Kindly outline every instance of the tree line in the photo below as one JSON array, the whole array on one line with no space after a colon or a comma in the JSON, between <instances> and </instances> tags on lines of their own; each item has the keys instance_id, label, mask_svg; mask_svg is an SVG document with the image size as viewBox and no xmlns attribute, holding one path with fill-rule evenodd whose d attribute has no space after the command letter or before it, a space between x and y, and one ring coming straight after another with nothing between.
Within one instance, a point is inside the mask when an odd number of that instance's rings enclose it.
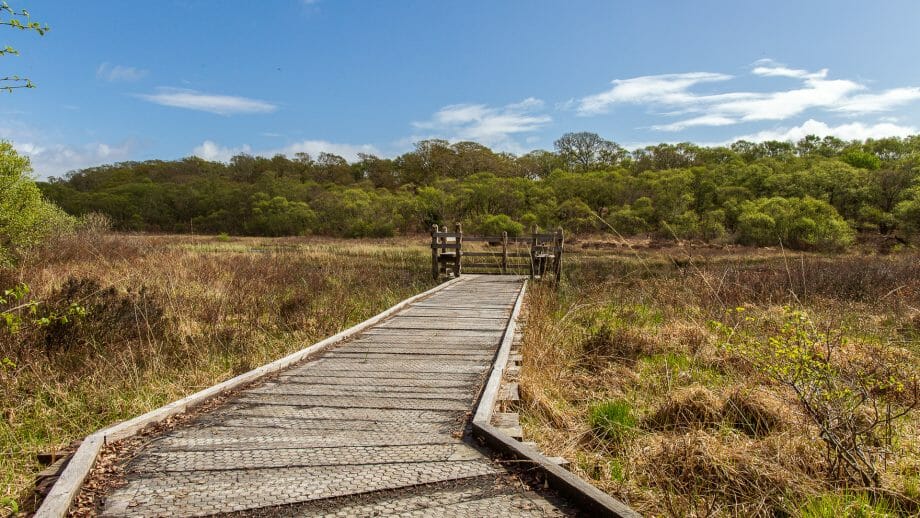
<instances>
[{"instance_id":1,"label":"tree line","mask_svg":"<svg viewBox=\"0 0 920 518\"><path fill-rule=\"evenodd\" d=\"M470 230L506 230L513 234L535 225L545 228L561 226L572 232L611 231L626 235L651 233L665 237L732 241L746 244L787 246L803 249L845 248L859 231L893 235L908 241L920 232L920 136L859 141L809 136L797 142L736 142L728 146L704 147L688 143L656 145L630 151L593 133L568 133L556 141L554 151L539 150L519 156L498 152L473 142L420 141L412 151L391 159L362 153L354 163L332 154L263 157L240 154L223 164L193 157L172 161L125 162L79 170L38 184L45 197L73 216L105 213L120 231L219 233L270 236L315 234L348 237L377 237L428 230L430 225L462 221Z\"/></svg>"}]
</instances>

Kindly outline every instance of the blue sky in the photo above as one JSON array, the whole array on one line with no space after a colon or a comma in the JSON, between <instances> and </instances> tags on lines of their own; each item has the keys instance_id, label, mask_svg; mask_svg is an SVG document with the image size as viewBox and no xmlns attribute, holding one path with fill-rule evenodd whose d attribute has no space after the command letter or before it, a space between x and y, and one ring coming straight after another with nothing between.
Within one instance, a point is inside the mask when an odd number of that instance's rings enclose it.
<instances>
[{"instance_id":1,"label":"blue sky","mask_svg":"<svg viewBox=\"0 0 920 518\"><path fill-rule=\"evenodd\" d=\"M352 160L359 151L394 157L422 138L472 140L513 153L549 148L563 132L589 130L631 148L657 142L722 143L738 139L797 139L807 133L834 134L846 139L920 133L919 2L911 0L867 1L537 1L418 1L272 0L261 2L226 0L166 0L162 2L7 0L53 28L45 37L0 29L0 44L17 46L22 55L0 57L0 75L28 75L39 88L0 95L0 136L31 157L38 177L59 176L71 169L123 160L172 159L192 155L223 160L241 151L258 154L332 151Z\"/></svg>"}]
</instances>

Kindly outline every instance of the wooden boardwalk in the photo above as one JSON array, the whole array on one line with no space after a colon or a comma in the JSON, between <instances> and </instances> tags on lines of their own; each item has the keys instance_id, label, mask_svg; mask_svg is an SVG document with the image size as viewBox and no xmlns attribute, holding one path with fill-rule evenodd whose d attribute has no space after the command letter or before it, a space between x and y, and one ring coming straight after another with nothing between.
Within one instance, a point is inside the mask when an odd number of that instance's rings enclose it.
<instances>
[{"instance_id":1,"label":"wooden boardwalk","mask_svg":"<svg viewBox=\"0 0 920 518\"><path fill-rule=\"evenodd\" d=\"M105 500L105 516L194 516L230 513L259 516L553 516L569 514L560 504L526 489L500 465L463 439L465 430L523 283L523 277L469 276L414 303L348 341L239 394L218 408L149 442L127 465L127 484L112 491Z\"/></svg>"}]
</instances>

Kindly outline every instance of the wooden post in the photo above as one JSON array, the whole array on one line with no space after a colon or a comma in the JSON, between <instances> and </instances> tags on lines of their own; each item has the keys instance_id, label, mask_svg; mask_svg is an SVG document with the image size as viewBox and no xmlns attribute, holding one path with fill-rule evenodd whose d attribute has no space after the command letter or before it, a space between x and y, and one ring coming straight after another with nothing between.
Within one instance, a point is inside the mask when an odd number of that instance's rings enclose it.
<instances>
[{"instance_id":1,"label":"wooden post","mask_svg":"<svg viewBox=\"0 0 920 518\"><path fill-rule=\"evenodd\" d=\"M557 230L557 249L555 254L554 275L557 288L561 280L562 264L562 260L564 244L564 232L561 226Z\"/></svg>"},{"instance_id":2,"label":"wooden post","mask_svg":"<svg viewBox=\"0 0 920 518\"><path fill-rule=\"evenodd\" d=\"M432 273L434 280L438 281L439 277L439 268L438 245L437 233L438 231L438 226L434 224L431 231L431 239Z\"/></svg>"},{"instance_id":3,"label":"wooden post","mask_svg":"<svg viewBox=\"0 0 920 518\"><path fill-rule=\"evenodd\" d=\"M536 259L537 233L538 229L537 225L533 225L531 229L532 233L531 248L530 252L531 264L530 278L535 279Z\"/></svg>"},{"instance_id":4,"label":"wooden post","mask_svg":"<svg viewBox=\"0 0 920 518\"><path fill-rule=\"evenodd\" d=\"M507 231L502 231L502 255L501 270L502 274L507 274L508 250L508 235Z\"/></svg>"},{"instance_id":5,"label":"wooden post","mask_svg":"<svg viewBox=\"0 0 920 518\"><path fill-rule=\"evenodd\" d=\"M442 246L441 248L441 252L442 254L446 253L447 250L445 246L447 242L447 238L446 236L442 236L440 240ZM448 227L445 225L441 227L441 232L445 235L448 231Z\"/></svg>"},{"instance_id":6,"label":"wooden post","mask_svg":"<svg viewBox=\"0 0 920 518\"><path fill-rule=\"evenodd\" d=\"M455 224L455 230L458 236L455 238L456 248L454 270L454 276L458 278L461 274L462 243L462 226L459 222Z\"/></svg>"}]
</instances>

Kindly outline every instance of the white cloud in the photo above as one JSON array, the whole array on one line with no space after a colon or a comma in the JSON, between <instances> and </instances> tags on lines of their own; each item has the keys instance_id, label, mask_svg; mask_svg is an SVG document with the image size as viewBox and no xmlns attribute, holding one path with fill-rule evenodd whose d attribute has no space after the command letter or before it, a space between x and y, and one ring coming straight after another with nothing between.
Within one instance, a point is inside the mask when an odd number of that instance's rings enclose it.
<instances>
[{"instance_id":1,"label":"white cloud","mask_svg":"<svg viewBox=\"0 0 920 518\"><path fill-rule=\"evenodd\" d=\"M879 94L864 94L853 96L834 109L836 111L857 114L889 111L899 106L920 100L920 87L907 87L905 88L897 88L885 91Z\"/></svg>"},{"instance_id":2,"label":"white cloud","mask_svg":"<svg viewBox=\"0 0 920 518\"><path fill-rule=\"evenodd\" d=\"M141 79L148 75L147 70L134 67L118 65L113 65L107 62L103 62L98 67L96 73L96 78L111 82L122 81L136 81Z\"/></svg>"},{"instance_id":3,"label":"white cloud","mask_svg":"<svg viewBox=\"0 0 920 518\"><path fill-rule=\"evenodd\" d=\"M739 136L721 144L743 140L758 142L770 140L785 141L797 141L809 135L815 135L821 137L831 135L846 140L864 140L870 138L876 139L895 136L902 137L918 133L917 128L910 126L904 126L886 122L881 122L874 124L867 124L860 122L855 122L833 126L813 119L809 119L799 126L761 131L753 134Z\"/></svg>"},{"instance_id":4,"label":"white cloud","mask_svg":"<svg viewBox=\"0 0 920 518\"><path fill-rule=\"evenodd\" d=\"M731 125L737 122L733 119L717 115L705 115L664 125L658 125L652 126L653 129L663 131L680 131L690 127L701 126L720 126Z\"/></svg>"},{"instance_id":5,"label":"white cloud","mask_svg":"<svg viewBox=\"0 0 920 518\"><path fill-rule=\"evenodd\" d=\"M617 79L612 81L613 87L607 91L585 97L577 102L577 112L582 115L594 115L607 112L614 104L629 103L641 103L677 105L694 102L694 95L686 91L693 86L700 83L724 81L731 79L731 75L703 72L693 72L680 74L667 74L637 77L628 79Z\"/></svg>"},{"instance_id":6,"label":"white cloud","mask_svg":"<svg viewBox=\"0 0 920 518\"><path fill-rule=\"evenodd\" d=\"M805 70L789 68L768 59L757 61L758 66L752 69L753 74L762 76L771 77L810 78L825 78L828 73L828 69L823 69L817 72L813 73Z\"/></svg>"},{"instance_id":7,"label":"white cloud","mask_svg":"<svg viewBox=\"0 0 920 518\"><path fill-rule=\"evenodd\" d=\"M230 160L233 156L241 154L251 154L251 148L248 144L238 147L223 147L210 140L205 140L201 145L197 146L193 149L192 154L205 160L226 162Z\"/></svg>"},{"instance_id":8,"label":"white cloud","mask_svg":"<svg viewBox=\"0 0 920 518\"><path fill-rule=\"evenodd\" d=\"M249 144L236 147L224 147L211 140L207 140L193 149L192 154L206 160L227 162L234 156L242 153L260 156L269 157L279 154L291 157L297 153L307 153L315 158L323 152L339 155L351 162L358 160L358 154L362 153L380 155L380 151L376 147L367 144L359 145L340 143L336 143L320 140L306 140L288 145L282 148L263 150L254 152Z\"/></svg>"},{"instance_id":9,"label":"white cloud","mask_svg":"<svg viewBox=\"0 0 920 518\"><path fill-rule=\"evenodd\" d=\"M128 160L134 152L136 146L133 141L128 140L119 144L92 143L81 146L72 146L60 144L40 144L33 142L14 142L14 147L21 153L29 157L33 168L34 174L41 178L55 176L59 177L70 171L94 166L105 163L110 163Z\"/></svg>"},{"instance_id":10,"label":"white cloud","mask_svg":"<svg viewBox=\"0 0 920 518\"><path fill-rule=\"evenodd\" d=\"M432 134L425 136L414 136L412 140L420 140L426 138L442 138L452 141L474 141L501 150L520 151L521 147L514 139L515 135L535 132L552 121L551 117L541 112L544 106L543 101L532 97L519 102L499 107L493 107L483 104L458 104L445 106L433 114L430 120L411 123L417 129L430 131Z\"/></svg>"},{"instance_id":11,"label":"white cloud","mask_svg":"<svg viewBox=\"0 0 920 518\"><path fill-rule=\"evenodd\" d=\"M263 113L270 113L276 111L277 105L261 100L235 96L209 94L187 89L159 88L156 94L141 94L137 96L143 99L161 105L208 112L223 115Z\"/></svg>"},{"instance_id":12,"label":"white cloud","mask_svg":"<svg viewBox=\"0 0 920 518\"><path fill-rule=\"evenodd\" d=\"M674 122L654 125L653 129L664 131L678 131L697 126L725 126L742 122L786 120L812 110L857 115L885 112L909 103L920 101L920 87L905 87L873 92L863 83L847 79L829 79L828 69L815 72L787 67L769 60L757 61L751 71L752 75L762 78L775 77L799 82L798 87L769 91L731 91L709 94L693 92L693 87L705 83L723 82L734 78L728 75L708 72L695 72L680 74L666 74L614 80L612 89L584 97L574 102L578 115L596 115L608 112L617 105L630 104L646 105L661 112L661 116L699 115Z\"/></svg>"}]
</instances>

